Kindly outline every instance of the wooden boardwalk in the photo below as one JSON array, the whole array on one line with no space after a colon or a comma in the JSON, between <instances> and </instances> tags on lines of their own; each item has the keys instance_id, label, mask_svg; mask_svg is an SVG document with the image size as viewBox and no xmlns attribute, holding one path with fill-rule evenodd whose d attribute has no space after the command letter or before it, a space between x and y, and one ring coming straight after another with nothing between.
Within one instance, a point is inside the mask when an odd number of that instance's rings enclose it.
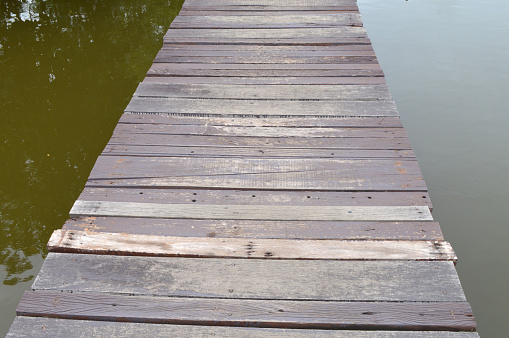
<instances>
[{"instance_id":1,"label":"wooden boardwalk","mask_svg":"<svg viewBox=\"0 0 509 338\"><path fill-rule=\"evenodd\" d=\"M164 37L164 44L143 82L139 86L93 170L63 229L55 231L48 244L49 254L31 290L22 297L9 337L147 336L302 337L477 337L475 321L455 271L456 256L430 212L431 204L422 175L359 14L355 0L188 0Z\"/></svg>"}]
</instances>

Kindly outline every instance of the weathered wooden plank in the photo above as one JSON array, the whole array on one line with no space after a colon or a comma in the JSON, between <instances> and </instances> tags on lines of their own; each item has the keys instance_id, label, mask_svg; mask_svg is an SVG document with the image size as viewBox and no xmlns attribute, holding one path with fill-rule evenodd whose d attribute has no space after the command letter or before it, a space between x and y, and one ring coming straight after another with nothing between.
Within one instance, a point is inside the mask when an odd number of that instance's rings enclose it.
<instances>
[{"instance_id":1,"label":"weathered wooden plank","mask_svg":"<svg viewBox=\"0 0 509 338\"><path fill-rule=\"evenodd\" d=\"M169 45L163 44L160 50L167 50L188 52L197 51L215 51L246 52L250 51L255 52L288 52L292 53L299 52L324 53L335 52L339 53L344 52L362 51L374 53L373 47L369 44L351 44L339 45L317 46L274 46L252 45L203 45L181 44L171 44Z\"/></svg>"},{"instance_id":2,"label":"weathered wooden plank","mask_svg":"<svg viewBox=\"0 0 509 338\"><path fill-rule=\"evenodd\" d=\"M346 261L324 260L320 261L300 260L223 259L217 258L199 259L195 258L155 257L53 253L49 253L32 287L34 291L50 291L112 293L174 297L224 298L239 299L268 299L341 301L450 302L464 302L465 298L453 263L448 261Z\"/></svg>"},{"instance_id":3,"label":"weathered wooden plank","mask_svg":"<svg viewBox=\"0 0 509 338\"><path fill-rule=\"evenodd\" d=\"M138 145L157 145L166 146L170 145L179 146L211 146L215 145L236 147L270 147L293 148L297 147L306 148L318 148L335 150L338 149L390 149L394 150L407 149L411 149L408 138L311 138L298 138L242 137L220 136L184 135L171 135L131 134L127 135L117 134L114 133L109 143L113 145L116 144L125 145L129 144Z\"/></svg>"},{"instance_id":4,"label":"weathered wooden plank","mask_svg":"<svg viewBox=\"0 0 509 338\"><path fill-rule=\"evenodd\" d=\"M350 150L336 149L336 150L312 148L304 149L282 148L277 148L233 147L204 147L162 146L154 145L150 146L136 145L107 145L103 151L103 155L120 156L146 156L155 157L159 156L168 157L211 157L242 158L246 157L265 158L328 158L345 159L349 158L354 159L387 159L391 158L402 159L412 159L416 157L412 150L366 150L362 149Z\"/></svg>"},{"instance_id":5,"label":"weathered wooden plank","mask_svg":"<svg viewBox=\"0 0 509 338\"><path fill-rule=\"evenodd\" d=\"M17 310L18 315L90 320L198 325L230 326L274 328L327 329L433 330L474 331L476 326L469 304L465 302L417 303L367 302L328 302L216 299L172 298L108 295L84 293L25 292Z\"/></svg>"},{"instance_id":6,"label":"weathered wooden plank","mask_svg":"<svg viewBox=\"0 0 509 338\"><path fill-rule=\"evenodd\" d=\"M254 86L208 84L189 84L185 85L181 84L147 83L142 81L139 85L134 95L141 97L191 98L208 99L240 99L263 100L298 100L302 101L313 100L350 101L373 101L388 100L393 101L387 86L388 85L325 85L321 86L305 85L280 86L276 85Z\"/></svg>"},{"instance_id":7,"label":"weathered wooden plank","mask_svg":"<svg viewBox=\"0 0 509 338\"><path fill-rule=\"evenodd\" d=\"M201 125L141 124L118 124L114 132L125 135L132 134L182 135L232 136L237 137L291 137L314 138L342 138L346 137L351 138L408 138L405 128L358 128L354 127L350 128L334 127L296 127L294 126L286 127L282 122L280 126L236 126L207 124Z\"/></svg>"},{"instance_id":8,"label":"weathered wooden plank","mask_svg":"<svg viewBox=\"0 0 509 338\"><path fill-rule=\"evenodd\" d=\"M376 63L367 63L361 64L357 63L327 64L227 64L199 63L167 63L161 64L153 64L152 67L161 67L179 69L211 69L234 70L292 70L296 71L317 70L326 70L330 71L337 70L381 70L380 65ZM265 47L274 48L289 47L287 46L265 46L243 45L239 45L245 47L258 48ZM217 45L188 45L194 48L201 47L214 47ZM240 47L237 45L230 45L227 47ZM314 46L294 46L297 47L316 47ZM168 45L170 49L173 45Z\"/></svg>"},{"instance_id":9,"label":"weathered wooden plank","mask_svg":"<svg viewBox=\"0 0 509 338\"><path fill-rule=\"evenodd\" d=\"M291 206L261 205L217 205L173 204L126 202L96 201L86 201L76 200L70 212L70 217L87 216L122 217L176 218L230 220L268 220L297 221L312 220L335 221L424 221L433 219L428 208L424 206Z\"/></svg>"},{"instance_id":10,"label":"weathered wooden plank","mask_svg":"<svg viewBox=\"0 0 509 338\"><path fill-rule=\"evenodd\" d=\"M142 189L132 188L126 189L109 187L105 188L95 188L85 187L78 199L92 201L141 202L166 203L174 203L179 204L183 203L210 204L236 204L243 205L247 204L268 205L294 205L325 206L329 205L358 206L427 206L431 208L428 192L342 192L296 191L214 190L166 189Z\"/></svg>"},{"instance_id":11,"label":"weathered wooden plank","mask_svg":"<svg viewBox=\"0 0 509 338\"><path fill-rule=\"evenodd\" d=\"M255 13L259 12L269 14L275 14L293 12L293 14L312 12L316 14L333 12L334 13L340 13L345 11L354 12L359 12L358 6L355 4L351 5L341 4L327 6L323 5L310 5L300 4L300 6L286 6L264 5L204 5L195 6L185 3L178 15L193 15L198 11L211 14L208 15L213 15L214 11L219 13L226 12L241 15L244 13Z\"/></svg>"},{"instance_id":12,"label":"weathered wooden plank","mask_svg":"<svg viewBox=\"0 0 509 338\"><path fill-rule=\"evenodd\" d=\"M394 101L310 101L300 100L290 101L264 100L254 99L248 100L208 99L189 99L174 97L170 98L154 97L140 97L134 96L124 111L132 113L149 113L193 115L200 116L210 116L214 115L225 116L263 116L312 117L322 116L335 117L395 117L399 116Z\"/></svg>"},{"instance_id":13,"label":"weathered wooden plank","mask_svg":"<svg viewBox=\"0 0 509 338\"><path fill-rule=\"evenodd\" d=\"M320 14L320 15L313 14L307 15L300 13L298 15L294 14L281 15L273 16L269 15L243 16L211 16L207 15L201 16L177 16L170 25L170 29L189 28L277 28L292 27L296 28L311 27L325 27L348 26L362 26L362 21L359 13Z\"/></svg>"},{"instance_id":14,"label":"weathered wooden plank","mask_svg":"<svg viewBox=\"0 0 509 338\"><path fill-rule=\"evenodd\" d=\"M171 219L141 218L104 217L78 217L69 220L64 224L64 229L70 230L125 233L167 236L194 237L241 238L276 238L299 239L345 239L368 240L444 240L439 224L431 221L415 222L367 222L315 221L273 221L209 220Z\"/></svg>"},{"instance_id":15,"label":"weathered wooden plank","mask_svg":"<svg viewBox=\"0 0 509 338\"><path fill-rule=\"evenodd\" d=\"M369 128L402 128L402 124L400 118L396 116L374 117L369 116L359 117L351 117L341 116L329 118L311 118L303 117L293 118L289 117L282 119L278 118L228 117L199 117L175 116L163 114L128 114L121 115L119 120L119 124L133 124L137 125L152 124L175 125L205 125L218 126L273 127L294 127L298 128L319 127L339 128L346 127ZM149 102L162 100L164 102L166 99L145 99Z\"/></svg>"},{"instance_id":16,"label":"weathered wooden plank","mask_svg":"<svg viewBox=\"0 0 509 338\"><path fill-rule=\"evenodd\" d=\"M384 77L234 77L226 76L218 78L219 77L200 77L196 76L192 77L187 77L180 76L176 77L148 77L143 81L147 83L151 82L175 84L219 84L242 85L332 85L377 85L386 84Z\"/></svg>"},{"instance_id":17,"label":"weathered wooden plank","mask_svg":"<svg viewBox=\"0 0 509 338\"><path fill-rule=\"evenodd\" d=\"M192 57L269 57L280 58L285 57L290 58L327 57L374 57L375 55L374 50L346 50L337 48L333 50L322 50L315 48L312 50L274 50L275 47L266 47L262 49L258 48L252 48L249 50L232 50L230 45L228 49L220 50L209 50L189 49L175 48L173 46L169 46L161 49L158 54L161 58L169 56ZM363 64L361 61L359 64Z\"/></svg>"},{"instance_id":18,"label":"weathered wooden plank","mask_svg":"<svg viewBox=\"0 0 509 338\"><path fill-rule=\"evenodd\" d=\"M328 28L296 28L274 29L267 28L237 29L232 29L228 28L224 29L169 29L164 36L163 41L170 41L175 38L180 40L206 37L213 41L217 39L232 40L253 39L257 40L278 39L319 39L342 38L367 38L366 30L364 27L342 26Z\"/></svg>"},{"instance_id":19,"label":"weathered wooden plank","mask_svg":"<svg viewBox=\"0 0 509 338\"><path fill-rule=\"evenodd\" d=\"M169 337L195 337L212 336L238 338L295 337L311 337L322 338L331 337L342 338L346 337L379 338L471 338L480 337L474 332L450 332L444 331L440 332L418 331L361 331L339 330L310 330L286 329L228 327L158 324L81 320L68 320L56 318L32 317L21 316L16 318L6 338L29 337L51 338L58 337L146 337L162 338Z\"/></svg>"},{"instance_id":20,"label":"weathered wooden plank","mask_svg":"<svg viewBox=\"0 0 509 338\"><path fill-rule=\"evenodd\" d=\"M370 45L371 43L369 39L365 37L358 38L344 37L317 37L286 38L282 37L278 38L256 38L232 39L225 37L216 37L212 40L206 36L186 37L177 37L169 37L164 39L163 43L168 45L175 44L183 44L222 45L247 45L280 46L328 46L353 45L357 45L361 44L366 45Z\"/></svg>"},{"instance_id":21,"label":"weathered wooden plank","mask_svg":"<svg viewBox=\"0 0 509 338\"><path fill-rule=\"evenodd\" d=\"M271 55L263 55L241 56L234 55L226 56L175 56L170 53L160 52L154 60L154 63L199 63L226 64L230 63L237 64L346 64L374 64L378 62L375 56L305 56L299 57Z\"/></svg>"},{"instance_id":22,"label":"weathered wooden plank","mask_svg":"<svg viewBox=\"0 0 509 338\"><path fill-rule=\"evenodd\" d=\"M416 161L363 159L354 160L346 159L304 159L208 158L185 158L109 156L100 156L89 177L87 186L136 187L176 187L225 189L288 190L314 190L333 191L337 190L386 191L428 191Z\"/></svg>"},{"instance_id":23,"label":"weathered wooden plank","mask_svg":"<svg viewBox=\"0 0 509 338\"><path fill-rule=\"evenodd\" d=\"M176 237L82 231L62 230L55 230L46 246L50 252L57 252L138 256L216 258L298 259L303 260L410 260L451 261L456 262L457 258L449 243L442 241L383 241L347 240L307 240L220 238L198 237Z\"/></svg>"},{"instance_id":24,"label":"weathered wooden plank","mask_svg":"<svg viewBox=\"0 0 509 338\"><path fill-rule=\"evenodd\" d=\"M179 68L166 65L168 64L154 63L146 75L151 77L160 76L181 76L194 77L198 76L219 77L379 77L383 76L383 72L380 70L352 70L348 69L344 70L274 70L255 70L217 69Z\"/></svg>"},{"instance_id":25,"label":"weathered wooden plank","mask_svg":"<svg viewBox=\"0 0 509 338\"><path fill-rule=\"evenodd\" d=\"M261 0L257 1L253 0L188 0L185 2L185 6L193 6L197 7L206 6L231 6L229 5L238 6L295 6L293 7L302 6L337 6L341 5L356 6L356 0Z\"/></svg>"}]
</instances>

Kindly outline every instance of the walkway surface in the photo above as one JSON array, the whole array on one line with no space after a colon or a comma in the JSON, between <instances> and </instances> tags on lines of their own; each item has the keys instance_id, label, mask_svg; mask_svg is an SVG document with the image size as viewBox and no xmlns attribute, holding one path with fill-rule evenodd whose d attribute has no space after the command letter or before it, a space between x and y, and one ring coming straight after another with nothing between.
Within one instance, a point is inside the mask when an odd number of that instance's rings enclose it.
<instances>
[{"instance_id":1,"label":"walkway surface","mask_svg":"<svg viewBox=\"0 0 509 338\"><path fill-rule=\"evenodd\" d=\"M139 86L93 170L63 229L55 232L48 243L49 253L31 291L26 292L17 309L18 316L7 336L67 337L88 336L192 336L212 335L230 337L476 337L476 324L455 270L456 256L433 218L427 188L354 1L348 0L188 0L164 37L164 44L143 82Z\"/></svg>"}]
</instances>

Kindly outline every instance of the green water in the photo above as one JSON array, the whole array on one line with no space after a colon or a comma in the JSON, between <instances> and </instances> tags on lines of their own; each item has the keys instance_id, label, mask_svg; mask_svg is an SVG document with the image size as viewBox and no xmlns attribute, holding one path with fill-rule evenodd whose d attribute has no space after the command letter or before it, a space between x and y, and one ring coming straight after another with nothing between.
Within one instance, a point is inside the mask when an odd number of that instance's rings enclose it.
<instances>
[{"instance_id":1,"label":"green water","mask_svg":"<svg viewBox=\"0 0 509 338\"><path fill-rule=\"evenodd\" d=\"M0 276L0 336L5 335L15 315L14 311L24 290L29 288L41 265L47 240L54 229L61 228L74 201L78 196L97 157L106 144L118 119L162 44L162 37L182 4L182 0L165 0L67 1L61 0L31 1L1 0L0 6Z\"/></svg>"},{"instance_id":2,"label":"green water","mask_svg":"<svg viewBox=\"0 0 509 338\"><path fill-rule=\"evenodd\" d=\"M45 245L52 231L61 227L72 204L82 189L95 160L107 142L116 123L139 81L143 78L161 44L161 39L171 20L181 6L182 0L52 1L30 1L0 0L0 227L0 335L5 334L14 316L14 310L23 291L29 288L42 263ZM447 239L451 241L459 257L458 270L469 301L472 305L483 337L505 337L505 306L509 301L505 286L509 277L508 260L509 210L507 203L509 179L505 177L508 169L509 117L506 101L509 85L508 59L509 3L498 0L475 1L471 0L358 0L364 21L416 152L434 203L434 217L440 221Z\"/></svg>"}]
</instances>

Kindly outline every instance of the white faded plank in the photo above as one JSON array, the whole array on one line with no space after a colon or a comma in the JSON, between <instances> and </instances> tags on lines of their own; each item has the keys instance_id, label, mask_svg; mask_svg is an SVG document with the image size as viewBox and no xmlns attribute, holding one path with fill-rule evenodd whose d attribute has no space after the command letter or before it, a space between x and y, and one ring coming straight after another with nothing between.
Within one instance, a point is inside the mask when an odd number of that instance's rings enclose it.
<instances>
[{"instance_id":1,"label":"white faded plank","mask_svg":"<svg viewBox=\"0 0 509 338\"><path fill-rule=\"evenodd\" d=\"M282 259L305 259L318 260L323 259L344 260L457 260L450 243L442 241L393 241L337 240L298 240L276 239L209 238L199 237L177 237L159 236L118 233L91 232L67 230L55 230L48 243L48 250L56 252L71 252L97 254L113 254L161 256L249 258Z\"/></svg>"},{"instance_id":2,"label":"white faded plank","mask_svg":"<svg viewBox=\"0 0 509 338\"><path fill-rule=\"evenodd\" d=\"M288 206L266 205L211 205L177 204L141 203L127 202L90 201L77 200L69 213L71 217L84 216L104 216L167 218L200 219L227 219L250 220L292 220L296 221L311 220L336 221L420 221L433 219L427 206Z\"/></svg>"}]
</instances>

